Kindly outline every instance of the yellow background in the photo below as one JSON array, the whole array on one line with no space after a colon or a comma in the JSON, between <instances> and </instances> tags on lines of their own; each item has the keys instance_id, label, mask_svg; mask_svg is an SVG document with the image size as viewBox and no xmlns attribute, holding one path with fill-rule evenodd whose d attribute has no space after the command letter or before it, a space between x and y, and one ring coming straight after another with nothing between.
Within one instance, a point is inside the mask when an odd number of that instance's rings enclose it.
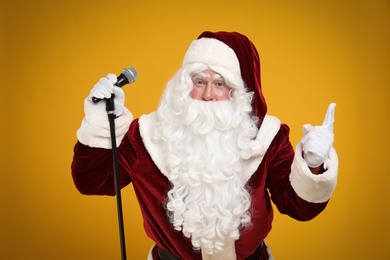
<instances>
[{"instance_id":1,"label":"yellow background","mask_svg":"<svg viewBox=\"0 0 390 260\"><path fill-rule=\"evenodd\" d=\"M130 1L120 0L58 1L40 0L34 1L2 0L0 5L1 19L1 121L0 240L0 259L120 259L120 252L115 197L81 196L73 186L70 169L76 132L83 116L83 100L98 79L110 72L119 74L124 67L134 66L140 75L135 83L125 87L126 103L136 117L155 109L166 82L175 73L190 42L205 30L238 31L248 36L256 45L261 57L263 86L270 113L277 116L291 127L291 139L294 146L301 137L301 127L304 123L321 124L328 104L336 101L335 144L340 161L338 186L326 210L313 221L302 223L276 213L274 227L267 240L277 260L306 259L390 259L389 154L388 114L389 110L390 4L389 0L269 1L258 0L246 1ZM131 186L122 190L128 259L144 259L152 243L144 234L140 214Z\"/></svg>"}]
</instances>

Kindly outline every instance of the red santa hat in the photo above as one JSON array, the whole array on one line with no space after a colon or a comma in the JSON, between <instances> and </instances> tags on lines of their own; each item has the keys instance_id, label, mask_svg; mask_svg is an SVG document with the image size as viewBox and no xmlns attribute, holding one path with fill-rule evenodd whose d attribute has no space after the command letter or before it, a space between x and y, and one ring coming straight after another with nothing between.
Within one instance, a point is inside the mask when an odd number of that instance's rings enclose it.
<instances>
[{"instance_id":1,"label":"red santa hat","mask_svg":"<svg viewBox=\"0 0 390 260\"><path fill-rule=\"evenodd\" d=\"M204 31L198 38L198 39L192 42L183 60L183 64L194 62L198 62L223 67L231 70L241 76L245 83L246 88L250 91L254 93L254 97L252 105L253 113L262 120L267 112L267 105L261 89L260 62L258 53L254 45L246 36L236 32L214 32Z\"/></svg>"}]
</instances>

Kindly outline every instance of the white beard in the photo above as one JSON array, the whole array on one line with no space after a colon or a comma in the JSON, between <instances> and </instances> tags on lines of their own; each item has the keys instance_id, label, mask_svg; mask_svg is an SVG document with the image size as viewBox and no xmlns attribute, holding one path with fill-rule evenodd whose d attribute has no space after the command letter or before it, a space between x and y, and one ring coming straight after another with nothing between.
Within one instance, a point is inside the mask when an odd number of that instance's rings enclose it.
<instances>
[{"instance_id":1,"label":"white beard","mask_svg":"<svg viewBox=\"0 0 390 260\"><path fill-rule=\"evenodd\" d=\"M257 130L254 119L250 116L251 110L251 94L237 90L234 100L224 101L208 102L191 99L182 88L189 88L184 84L178 84L172 79L158 110L159 121L156 126L154 134L154 141L162 143L167 167L170 171L166 174L173 187L169 191L166 205L171 222L176 230L181 230L186 237L190 238L195 249L199 249L210 255L224 250L228 238L236 240L240 237L239 229L250 224L250 215L248 211L251 203L250 196L246 189L242 166L245 159L249 158L251 152L250 141L256 136Z\"/></svg>"}]
</instances>

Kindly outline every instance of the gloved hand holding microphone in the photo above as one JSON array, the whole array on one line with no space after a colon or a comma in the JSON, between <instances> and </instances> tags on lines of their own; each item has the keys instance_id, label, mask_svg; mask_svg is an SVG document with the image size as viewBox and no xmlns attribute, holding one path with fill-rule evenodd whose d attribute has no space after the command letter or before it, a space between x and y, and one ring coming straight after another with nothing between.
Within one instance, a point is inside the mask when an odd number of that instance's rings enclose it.
<instances>
[{"instance_id":1,"label":"gloved hand holding microphone","mask_svg":"<svg viewBox=\"0 0 390 260\"><path fill-rule=\"evenodd\" d=\"M124 104L125 98L124 91L120 88L126 84L133 83L136 79L138 75L137 71L133 67L129 67L125 69L121 73L117 78L115 74L110 73L105 77L100 79L90 92L89 97L88 95L88 100L95 103L101 107L104 107L101 103L105 102L98 102L103 99L110 99L113 93L115 95L114 100L115 110L114 112L116 116L120 116L122 112Z\"/></svg>"},{"instance_id":2,"label":"gloved hand holding microphone","mask_svg":"<svg viewBox=\"0 0 390 260\"><path fill-rule=\"evenodd\" d=\"M115 122L117 145L119 145L129 126L133 118L133 116L129 110L124 107L125 95L121 87L129 83L133 83L136 79L138 75L137 71L134 68L130 67L123 70L117 78L115 74L110 73L105 77L101 78L93 87L84 102L84 110L85 116L77 133L78 140L82 143L91 147L96 147L109 149L111 147L110 136L110 131L107 113L107 100L111 98L114 94L113 100L114 104L114 113L116 117Z\"/></svg>"}]
</instances>

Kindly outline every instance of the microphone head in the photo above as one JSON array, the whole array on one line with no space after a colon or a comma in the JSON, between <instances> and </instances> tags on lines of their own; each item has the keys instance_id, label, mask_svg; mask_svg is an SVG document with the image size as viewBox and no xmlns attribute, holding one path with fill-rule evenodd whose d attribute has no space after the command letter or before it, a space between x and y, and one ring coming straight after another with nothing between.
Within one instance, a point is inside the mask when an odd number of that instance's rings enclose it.
<instances>
[{"instance_id":1,"label":"microphone head","mask_svg":"<svg viewBox=\"0 0 390 260\"><path fill-rule=\"evenodd\" d=\"M132 67L127 67L129 68L125 68L122 72L123 76L124 75L128 81L128 83L132 83L137 79L138 75L137 71Z\"/></svg>"}]
</instances>

